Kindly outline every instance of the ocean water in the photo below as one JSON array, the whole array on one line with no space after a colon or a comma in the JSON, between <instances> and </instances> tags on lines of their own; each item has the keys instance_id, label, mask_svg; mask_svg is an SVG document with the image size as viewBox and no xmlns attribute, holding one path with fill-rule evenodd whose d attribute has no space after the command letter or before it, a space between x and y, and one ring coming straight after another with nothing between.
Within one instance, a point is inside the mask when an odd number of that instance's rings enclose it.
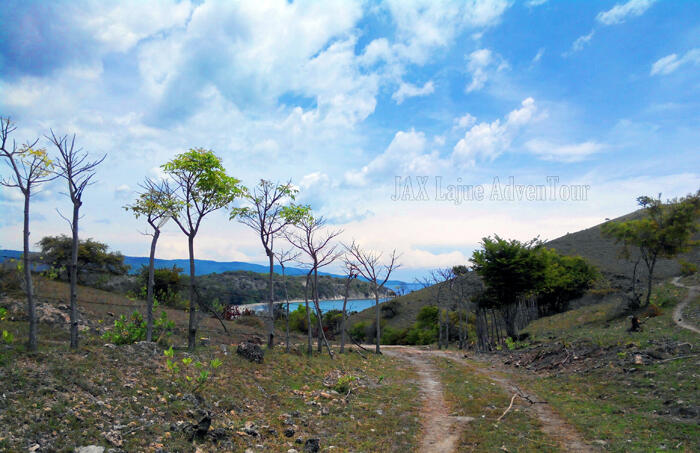
<instances>
[{"instance_id":1,"label":"ocean water","mask_svg":"<svg viewBox=\"0 0 700 453\"><path fill-rule=\"evenodd\" d=\"M358 311L358 312L375 305L375 299L353 299L348 300L346 308L349 313L353 311ZM343 304L343 300L321 300L319 303L322 314L323 313L333 310L342 310ZM298 306L304 306L305 302L290 302L290 312L296 310ZM266 308L263 306L259 305L255 307L256 311L260 311ZM386 301L386 298L379 298L380 303ZM309 305L313 308L313 304L310 300ZM286 308L286 304L282 303L282 307Z\"/></svg>"}]
</instances>

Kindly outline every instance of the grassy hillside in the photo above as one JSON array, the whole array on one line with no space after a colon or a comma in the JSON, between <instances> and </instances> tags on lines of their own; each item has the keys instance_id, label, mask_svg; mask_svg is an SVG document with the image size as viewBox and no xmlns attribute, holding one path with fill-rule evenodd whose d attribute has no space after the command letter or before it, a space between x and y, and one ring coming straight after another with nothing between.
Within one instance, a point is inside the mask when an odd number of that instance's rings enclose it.
<instances>
[{"instance_id":1,"label":"grassy hillside","mask_svg":"<svg viewBox=\"0 0 700 453\"><path fill-rule=\"evenodd\" d=\"M629 261L618 258L620 247L616 245L613 240L601 236L601 224L573 233L569 233L559 238L547 242L547 246L555 249L563 254L572 255L580 255L596 266L614 280L620 277L630 277L632 270L632 265ZM657 280L666 279L680 274L680 266L677 259L673 260L659 259L656 265L654 273ZM678 258L697 263L700 262L700 247L696 247ZM643 211L639 210L612 220L613 221L627 220L641 217Z\"/></svg>"},{"instance_id":2,"label":"grassy hillside","mask_svg":"<svg viewBox=\"0 0 700 453\"><path fill-rule=\"evenodd\" d=\"M650 311L651 317L644 314L642 332L627 332L631 321L620 313L620 301L613 297L603 302L534 321L526 329L533 339L521 349L506 353L506 363L516 368L510 370L548 402L583 434L608 451L697 451L700 439L700 393L697 380L700 339L697 335L674 324L671 314L676 304L686 296L686 291L665 283L655 288L651 301L662 311ZM695 297L691 304L696 310L700 303L700 297Z\"/></svg>"},{"instance_id":3,"label":"grassy hillside","mask_svg":"<svg viewBox=\"0 0 700 453\"><path fill-rule=\"evenodd\" d=\"M569 233L559 238L547 242L546 246L552 248L565 255L579 255L595 265L602 273L605 281L604 285L610 285L612 290L627 289L632 271L632 262L619 258L619 248L611 239L606 238L601 235L601 224L589 228L575 233ZM393 299L401 305L399 315L386 320L387 325L396 328L405 328L410 326L415 320L417 314L424 305L435 305L435 287L430 287ZM689 252L680 256L677 260L659 259L655 268L655 279L659 281L680 274L679 258L691 262L700 263L700 247L696 246ZM352 316L351 322L372 321L375 315L374 307ZM472 274L468 277L467 284L471 286L470 293L476 293L482 285L477 275ZM576 306L597 302L600 298L596 295L586 295L582 301L573 301L571 305ZM640 217L643 211L639 210L612 220L614 221L627 220ZM646 271L640 263L642 276Z\"/></svg>"},{"instance_id":4,"label":"grassy hillside","mask_svg":"<svg viewBox=\"0 0 700 453\"><path fill-rule=\"evenodd\" d=\"M0 297L0 305L11 309L0 322L0 331L10 332L10 339L0 338L0 451L72 452L80 446L97 445L112 451L245 451L286 451L292 448L303 451L306 443L318 439L323 452L331 447L355 451L411 451L415 447L418 430L419 407L415 405L416 373L398 359L349 352L332 360L324 353L307 358L301 351L302 338L293 337L294 352L287 354L280 348L266 352L264 364L250 363L235 353L236 344L243 339L259 336L263 332L262 321L256 317L243 317L236 321L225 321L230 333L225 333L216 320L203 317L198 334L202 344L194 355L183 350L186 340L187 312L165 310L177 326L169 342L175 345L174 359L181 369L177 374L167 368L163 347L145 343L121 346L107 345L100 335L118 316L143 307L143 302L91 288L79 287L81 346L77 351L68 350L69 332L64 308L69 293L66 283L38 280L39 306L50 306L59 315L54 322L39 322L39 351L29 354L23 347L28 323L23 318L23 295ZM215 359L222 361L203 386L196 389L184 376L198 374L193 365L198 361L208 364ZM212 424L205 436L190 440L197 424L209 416ZM193 359L191 366L181 359Z\"/></svg>"},{"instance_id":5,"label":"grassy hillside","mask_svg":"<svg viewBox=\"0 0 700 453\"><path fill-rule=\"evenodd\" d=\"M197 281L201 294L210 301L217 299L223 304L237 304L255 303L268 300L268 275L252 272L236 271L217 274L209 274L198 277ZM327 299L342 298L344 290L344 279L323 275L319 279L319 295L321 299ZM288 276L286 280L288 293L290 300L303 299L306 281L306 276ZM350 287L349 297L355 299L368 298L372 297L370 284L360 280L353 280ZM280 301L284 300L285 294L281 276L275 276L275 299ZM383 294L389 294L391 290L385 290Z\"/></svg>"}]
</instances>

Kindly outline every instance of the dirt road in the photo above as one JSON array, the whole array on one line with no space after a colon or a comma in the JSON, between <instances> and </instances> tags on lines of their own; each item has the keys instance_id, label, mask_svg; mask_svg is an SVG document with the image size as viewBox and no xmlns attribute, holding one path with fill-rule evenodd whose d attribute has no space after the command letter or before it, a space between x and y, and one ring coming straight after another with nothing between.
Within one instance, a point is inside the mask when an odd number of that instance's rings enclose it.
<instances>
[{"instance_id":1,"label":"dirt road","mask_svg":"<svg viewBox=\"0 0 700 453\"><path fill-rule=\"evenodd\" d=\"M431 357L443 357L451 359L465 367L465 373L478 373L492 380L510 394L516 394L523 400L535 403L526 405L542 423L542 431L560 446L563 452L592 452L596 450L587 444L576 430L553 410L550 406L531 393L523 390L512 379L507 377L494 365L480 367L468 364L456 351L441 351L402 346L384 346L383 350L385 354L409 361L417 370L421 380L420 385L423 396L422 422L423 434L420 452L450 453L455 451L461 431L468 428L472 417L451 417L443 395L443 387L439 380L437 370L431 361Z\"/></svg>"}]
</instances>

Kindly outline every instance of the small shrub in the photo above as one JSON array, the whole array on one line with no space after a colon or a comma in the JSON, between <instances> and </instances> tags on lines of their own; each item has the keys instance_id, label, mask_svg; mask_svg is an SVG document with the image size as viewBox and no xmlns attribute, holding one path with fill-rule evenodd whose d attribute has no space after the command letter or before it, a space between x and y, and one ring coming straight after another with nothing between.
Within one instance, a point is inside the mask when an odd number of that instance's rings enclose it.
<instances>
[{"instance_id":1,"label":"small shrub","mask_svg":"<svg viewBox=\"0 0 700 453\"><path fill-rule=\"evenodd\" d=\"M175 381L182 389L184 393L195 393L203 389L216 369L222 365L222 361L217 358L212 359L208 364L200 361L195 361L190 357L185 357L178 361L174 359L174 353L172 346L163 353L166 358L166 367L171 373Z\"/></svg>"},{"instance_id":2,"label":"small shrub","mask_svg":"<svg viewBox=\"0 0 700 453\"><path fill-rule=\"evenodd\" d=\"M146 339L146 322L138 311L134 311L128 321L124 314L114 321L114 327L103 334L103 339L117 345L132 344ZM167 315L165 311L161 311L160 316L154 319L153 336L158 343L166 337L171 335L175 325L173 321L168 320Z\"/></svg>"},{"instance_id":3,"label":"small shrub","mask_svg":"<svg viewBox=\"0 0 700 453\"><path fill-rule=\"evenodd\" d=\"M659 307L666 307L677 304L678 300L675 294L674 295L675 288L668 285L664 285L655 289L653 295L653 303Z\"/></svg>"},{"instance_id":4,"label":"small shrub","mask_svg":"<svg viewBox=\"0 0 700 453\"><path fill-rule=\"evenodd\" d=\"M368 325L367 321L362 321L354 324L349 330L350 335L356 340L360 342L366 340L366 332Z\"/></svg>"},{"instance_id":5,"label":"small shrub","mask_svg":"<svg viewBox=\"0 0 700 453\"><path fill-rule=\"evenodd\" d=\"M389 326L383 328L381 332L381 343L390 345L395 344L406 344L408 332L408 329L403 329L393 328Z\"/></svg>"},{"instance_id":6,"label":"small shrub","mask_svg":"<svg viewBox=\"0 0 700 453\"><path fill-rule=\"evenodd\" d=\"M289 318L290 330L306 333L308 332L308 327L306 309L305 305L299 305L296 310L290 312ZM316 325L317 321L316 315L313 311L310 306L311 314L310 312L311 322L312 325Z\"/></svg>"},{"instance_id":7,"label":"small shrub","mask_svg":"<svg viewBox=\"0 0 700 453\"><path fill-rule=\"evenodd\" d=\"M685 260L679 260L682 275L685 276L690 276L696 273L697 271L697 265L693 263L689 262Z\"/></svg>"},{"instance_id":8,"label":"small shrub","mask_svg":"<svg viewBox=\"0 0 700 453\"><path fill-rule=\"evenodd\" d=\"M348 375L344 375L339 378L337 382L334 386L333 389L337 392L342 394L346 394L350 391L352 382L356 381L356 377Z\"/></svg>"},{"instance_id":9,"label":"small shrub","mask_svg":"<svg viewBox=\"0 0 700 453\"><path fill-rule=\"evenodd\" d=\"M10 344L14 342L14 335L10 332L6 330L2 330L2 342L6 344Z\"/></svg>"}]
</instances>

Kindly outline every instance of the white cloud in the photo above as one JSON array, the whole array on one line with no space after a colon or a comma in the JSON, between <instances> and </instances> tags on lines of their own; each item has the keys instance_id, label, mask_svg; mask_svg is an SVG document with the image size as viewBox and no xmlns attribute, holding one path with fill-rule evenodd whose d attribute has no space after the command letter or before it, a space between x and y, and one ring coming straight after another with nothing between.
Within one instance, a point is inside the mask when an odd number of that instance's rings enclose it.
<instances>
[{"instance_id":1,"label":"white cloud","mask_svg":"<svg viewBox=\"0 0 700 453\"><path fill-rule=\"evenodd\" d=\"M125 184L120 184L122 185L117 186L114 191L115 195L116 198L123 199L128 197L131 191L131 189L129 185Z\"/></svg>"},{"instance_id":2,"label":"white cloud","mask_svg":"<svg viewBox=\"0 0 700 453\"><path fill-rule=\"evenodd\" d=\"M599 152L605 148L605 145L592 141L562 145L554 144L548 141L539 139L534 139L525 143L525 147L532 153L544 160L555 161L569 163L583 161L591 155Z\"/></svg>"},{"instance_id":3,"label":"white cloud","mask_svg":"<svg viewBox=\"0 0 700 453\"><path fill-rule=\"evenodd\" d=\"M456 164L463 167L474 166L477 160L492 161L504 152L508 150L514 138L522 127L526 125L534 119L537 109L534 99L528 98L521 102L521 108L511 111L506 117L504 121L498 119L490 123L484 122L476 124L466 131L465 135L454 147L451 160Z\"/></svg>"},{"instance_id":4,"label":"white cloud","mask_svg":"<svg viewBox=\"0 0 700 453\"><path fill-rule=\"evenodd\" d=\"M411 97L426 96L434 92L434 85L432 81L427 81L422 87L418 86L408 83L402 82L397 90L393 93L392 97L396 102L397 104L401 104L405 99Z\"/></svg>"},{"instance_id":5,"label":"white cloud","mask_svg":"<svg viewBox=\"0 0 700 453\"><path fill-rule=\"evenodd\" d=\"M686 54L681 57L674 53L659 59L653 64L649 75L667 75L673 73L680 67L684 65L700 65L700 48L695 48L686 52Z\"/></svg>"},{"instance_id":6,"label":"white cloud","mask_svg":"<svg viewBox=\"0 0 700 453\"><path fill-rule=\"evenodd\" d=\"M596 20L603 25L615 25L625 22L626 19L642 15L648 9L652 6L655 0L630 0L625 3L617 4L609 10L600 12L596 17Z\"/></svg>"},{"instance_id":7,"label":"white cloud","mask_svg":"<svg viewBox=\"0 0 700 453\"><path fill-rule=\"evenodd\" d=\"M117 3L97 1L92 0L80 11L77 22L81 25L104 46L106 51L114 51L125 52L132 48L142 39L175 27L182 27L190 16L192 9L190 1L161 0L146 2L135 0Z\"/></svg>"},{"instance_id":8,"label":"white cloud","mask_svg":"<svg viewBox=\"0 0 700 453\"><path fill-rule=\"evenodd\" d=\"M548 0L529 0L526 4L528 5L526 6L533 7L540 6L548 2Z\"/></svg>"},{"instance_id":9,"label":"white cloud","mask_svg":"<svg viewBox=\"0 0 700 453\"><path fill-rule=\"evenodd\" d=\"M506 0L467 0L458 2L425 0L388 0L387 6L396 25L399 41L393 51L414 63L422 63L429 57L432 49L443 47L449 43L461 32L468 29L489 27L498 23L502 15L511 4Z\"/></svg>"},{"instance_id":10,"label":"white cloud","mask_svg":"<svg viewBox=\"0 0 700 453\"><path fill-rule=\"evenodd\" d=\"M537 53L536 54L533 58L531 62L533 64L539 62L543 56L545 52L545 48L539 48Z\"/></svg>"},{"instance_id":11,"label":"white cloud","mask_svg":"<svg viewBox=\"0 0 700 453\"><path fill-rule=\"evenodd\" d=\"M465 89L467 93L482 89L489 78L491 70L499 71L508 68L508 63L501 57L490 50L485 48L473 51L467 58L467 70L471 75L472 79L470 83Z\"/></svg>"},{"instance_id":12,"label":"white cloud","mask_svg":"<svg viewBox=\"0 0 700 453\"><path fill-rule=\"evenodd\" d=\"M572 44L571 49L563 54L564 56L568 56L576 52L580 51L590 42L594 35L596 31L592 30L589 34L578 37Z\"/></svg>"},{"instance_id":13,"label":"white cloud","mask_svg":"<svg viewBox=\"0 0 700 453\"><path fill-rule=\"evenodd\" d=\"M460 117L454 119L454 123L453 130L467 128L471 126L476 122L476 118L467 112L466 114Z\"/></svg>"},{"instance_id":14,"label":"white cloud","mask_svg":"<svg viewBox=\"0 0 700 453\"><path fill-rule=\"evenodd\" d=\"M427 141L424 133L412 129L408 131L400 131L396 133L392 141L384 152L378 155L358 171L349 171L345 173L345 182L350 185L359 186L364 186L372 179L397 175L431 174L439 162L439 156L437 152L427 152Z\"/></svg>"}]
</instances>

